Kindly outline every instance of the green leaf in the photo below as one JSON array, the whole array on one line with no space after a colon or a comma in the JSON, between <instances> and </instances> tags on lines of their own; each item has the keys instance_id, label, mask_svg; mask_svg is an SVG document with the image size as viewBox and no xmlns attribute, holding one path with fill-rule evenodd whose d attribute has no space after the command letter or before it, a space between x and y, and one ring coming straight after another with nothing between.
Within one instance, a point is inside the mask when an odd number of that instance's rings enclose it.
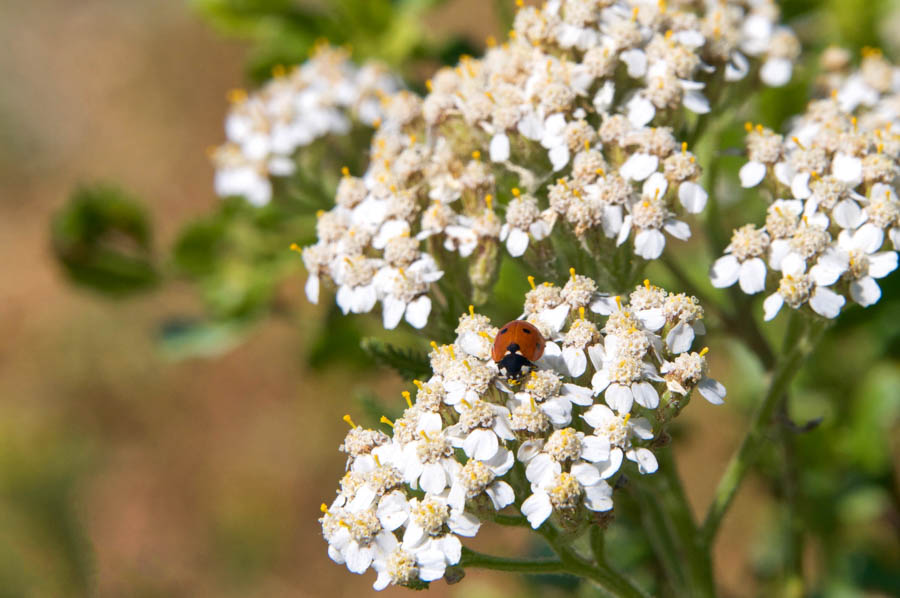
<instances>
[{"instance_id":1,"label":"green leaf","mask_svg":"<svg viewBox=\"0 0 900 598\"><path fill-rule=\"evenodd\" d=\"M77 188L64 206L55 216L52 223L52 242L55 256L71 280L77 284L114 296L122 296L150 289L158 283L160 277L152 256L151 228L145 210L138 200L112 185L98 183Z\"/></svg>"},{"instance_id":2,"label":"green leaf","mask_svg":"<svg viewBox=\"0 0 900 598\"><path fill-rule=\"evenodd\" d=\"M423 352L408 348L404 349L368 336L361 341L361 348L374 359L378 365L391 367L399 373L404 379L412 379L426 376L430 371L430 365L427 355Z\"/></svg>"}]
</instances>

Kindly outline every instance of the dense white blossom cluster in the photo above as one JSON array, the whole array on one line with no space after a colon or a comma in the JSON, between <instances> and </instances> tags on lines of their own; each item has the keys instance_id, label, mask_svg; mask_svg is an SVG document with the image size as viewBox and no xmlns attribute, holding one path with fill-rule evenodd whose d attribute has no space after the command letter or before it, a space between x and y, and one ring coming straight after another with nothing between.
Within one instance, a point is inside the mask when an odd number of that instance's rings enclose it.
<instances>
[{"instance_id":1,"label":"dense white blossom cluster","mask_svg":"<svg viewBox=\"0 0 900 598\"><path fill-rule=\"evenodd\" d=\"M308 61L288 71L282 68L275 69L273 78L260 89L250 94L240 90L231 91L232 107L225 121L226 143L214 150L212 156L215 167L215 190L219 196L243 196L253 205L264 205L270 201L273 193L270 177L287 176L295 171L293 155L299 149L326 135L348 133L354 120L372 126L382 117L381 98L399 88L398 80L379 64L370 62L360 68L350 61L346 51L320 44Z\"/></svg>"},{"instance_id":2,"label":"dense white blossom cluster","mask_svg":"<svg viewBox=\"0 0 900 598\"><path fill-rule=\"evenodd\" d=\"M338 188L335 207L319 217L317 243L303 250L303 259L310 274L307 295L316 303L322 278L337 286L337 302L344 312L365 313L382 301L385 327L392 328L404 317L416 328L426 325L431 307L429 287L446 270L462 270L453 260L465 262L470 285L477 291L493 284L504 244L509 255L537 262L553 255L552 235L567 235L594 252L593 259L609 260L616 247L628 243L636 255L649 261L662 255L668 236L684 240L692 233L680 215L703 211L708 195L698 181L702 171L693 154L673 133L710 111L729 84L757 72L766 84L785 84L800 47L790 30L778 24L778 9L772 1L649 2L645 0L568 0L546 2L540 9L521 5L506 43L493 43L481 60L465 56L455 68L442 68L428 83L429 92L423 99L405 90L382 99L385 116L371 144L369 169L357 177L347 173Z\"/></svg>"},{"instance_id":3,"label":"dense white blossom cluster","mask_svg":"<svg viewBox=\"0 0 900 598\"><path fill-rule=\"evenodd\" d=\"M472 309L460 318L454 343L442 346L433 343L430 358L432 377L418 382L415 400L404 392L408 407L396 422L381 418L391 433L356 426L347 415L351 428L340 449L348 454L347 470L335 499L323 508L321 522L330 557L357 574L372 568L377 572L376 590L395 584L416 587L444 576L447 568L461 561L461 538L475 536L481 525L505 510L525 518L536 530L550 518L572 532L591 524L593 513L612 510L615 481L624 473L652 474L658 467L651 444L695 389L714 405L723 402L725 387L707 376L706 350L691 352L696 334L702 333L703 310L694 297L669 293L646 282L625 298L599 294L595 280L574 274L562 288L544 282L526 293L523 316L545 334L546 350L534 369L516 384L501 377L490 353L498 327Z\"/></svg>"},{"instance_id":4,"label":"dense white blossom cluster","mask_svg":"<svg viewBox=\"0 0 900 598\"><path fill-rule=\"evenodd\" d=\"M748 224L735 230L725 255L713 264L710 276L715 287L728 287L737 282L745 293L771 292L764 303L765 320L773 319L784 304L796 309L808 304L813 311L827 318L835 318L849 299L865 307L877 303L882 293L876 280L897 269L900 240L900 204L896 194L900 162L900 70L875 50L865 51L860 69L846 73L847 56L835 48L825 54L823 83L827 97L810 103L806 112L795 120L785 137L758 125L747 125L749 162L741 168L740 177L743 187L764 186L775 200L769 205L763 227Z\"/></svg>"}]
</instances>

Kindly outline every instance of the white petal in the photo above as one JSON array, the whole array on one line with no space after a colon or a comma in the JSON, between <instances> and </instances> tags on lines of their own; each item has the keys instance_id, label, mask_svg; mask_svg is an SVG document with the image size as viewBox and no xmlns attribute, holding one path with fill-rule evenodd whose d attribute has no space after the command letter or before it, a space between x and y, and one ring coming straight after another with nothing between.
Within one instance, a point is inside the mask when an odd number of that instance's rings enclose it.
<instances>
[{"instance_id":1,"label":"white petal","mask_svg":"<svg viewBox=\"0 0 900 598\"><path fill-rule=\"evenodd\" d=\"M589 435L584 438L583 442L582 459L592 462L608 461L610 453L610 443L607 438L594 435Z\"/></svg>"},{"instance_id":2,"label":"white petal","mask_svg":"<svg viewBox=\"0 0 900 598\"><path fill-rule=\"evenodd\" d=\"M883 230L873 224L869 223L862 226L853 234L850 242L852 248L860 249L866 253L873 253L879 249L883 242Z\"/></svg>"},{"instance_id":3,"label":"white petal","mask_svg":"<svg viewBox=\"0 0 900 598\"><path fill-rule=\"evenodd\" d=\"M770 321L775 317L780 310L784 302L782 296L776 292L766 298L763 304L764 312L764 321Z\"/></svg>"},{"instance_id":4,"label":"white petal","mask_svg":"<svg viewBox=\"0 0 900 598\"><path fill-rule=\"evenodd\" d=\"M495 456L499 448L499 440L493 431L484 429L475 429L468 435L463 444L463 449L467 455L471 458L483 461L489 460Z\"/></svg>"},{"instance_id":5,"label":"white petal","mask_svg":"<svg viewBox=\"0 0 900 598\"><path fill-rule=\"evenodd\" d=\"M869 263L869 276L877 279L886 276L895 270L898 266L898 254L894 251L886 251L870 255L868 259Z\"/></svg>"},{"instance_id":6,"label":"white petal","mask_svg":"<svg viewBox=\"0 0 900 598\"><path fill-rule=\"evenodd\" d=\"M867 307L877 302L881 296L881 291L877 282L871 277L867 276L850 282L850 294L854 301L863 307Z\"/></svg>"},{"instance_id":7,"label":"white petal","mask_svg":"<svg viewBox=\"0 0 900 598\"><path fill-rule=\"evenodd\" d=\"M844 199L836 204L832 210L832 216L834 220L841 228L848 229L855 229L861 225L865 219L865 214L856 202L851 199Z\"/></svg>"},{"instance_id":8,"label":"white petal","mask_svg":"<svg viewBox=\"0 0 900 598\"><path fill-rule=\"evenodd\" d=\"M857 157L840 152L836 153L832 162L832 174L839 180L854 186L862 180L862 165L861 160Z\"/></svg>"},{"instance_id":9,"label":"white petal","mask_svg":"<svg viewBox=\"0 0 900 598\"><path fill-rule=\"evenodd\" d=\"M629 121L634 127L639 128L643 127L652 121L656 112L654 105L647 99L641 96L635 96L627 103L627 117Z\"/></svg>"},{"instance_id":10,"label":"white petal","mask_svg":"<svg viewBox=\"0 0 900 598\"><path fill-rule=\"evenodd\" d=\"M634 314L645 329L655 332L664 326L666 321L662 308L650 308L652 309L637 310Z\"/></svg>"},{"instance_id":11,"label":"white petal","mask_svg":"<svg viewBox=\"0 0 900 598\"><path fill-rule=\"evenodd\" d=\"M613 409L620 413L627 413L631 410L634 398L631 388L617 383L612 383L606 390L604 397L608 405Z\"/></svg>"},{"instance_id":12,"label":"white petal","mask_svg":"<svg viewBox=\"0 0 900 598\"><path fill-rule=\"evenodd\" d=\"M550 150L548 155L554 171L558 171L564 168L568 164L570 157L568 145L562 145L557 145Z\"/></svg>"},{"instance_id":13,"label":"white petal","mask_svg":"<svg viewBox=\"0 0 900 598\"><path fill-rule=\"evenodd\" d=\"M521 509L522 514L526 516L533 529L539 528L550 515L552 512L552 508L549 496L546 492L536 492L523 502Z\"/></svg>"},{"instance_id":14,"label":"white petal","mask_svg":"<svg viewBox=\"0 0 900 598\"><path fill-rule=\"evenodd\" d=\"M416 329L420 329L424 328L428 320L432 306L431 300L426 294L413 300L408 306L406 310L406 321Z\"/></svg>"},{"instance_id":15,"label":"white petal","mask_svg":"<svg viewBox=\"0 0 900 598\"><path fill-rule=\"evenodd\" d=\"M686 90L682 100L684 107L693 112L699 114L705 114L709 113L711 109L709 100L700 91L692 90Z\"/></svg>"},{"instance_id":16,"label":"white petal","mask_svg":"<svg viewBox=\"0 0 900 598\"><path fill-rule=\"evenodd\" d=\"M638 465L639 472L642 474L651 474L657 471L658 467L658 463L656 457L649 449L643 448L638 448L630 451L629 459L635 461Z\"/></svg>"},{"instance_id":17,"label":"white petal","mask_svg":"<svg viewBox=\"0 0 900 598\"><path fill-rule=\"evenodd\" d=\"M525 252L529 244L529 235L520 229L511 228L506 242L506 246L511 256L516 257L522 256Z\"/></svg>"},{"instance_id":18,"label":"white petal","mask_svg":"<svg viewBox=\"0 0 900 598\"><path fill-rule=\"evenodd\" d=\"M640 383L633 384L632 387L635 402L644 407L650 409L655 409L659 403L659 396L655 388L649 382L638 382Z\"/></svg>"},{"instance_id":19,"label":"white petal","mask_svg":"<svg viewBox=\"0 0 900 598\"><path fill-rule=\"evenodd\" d=\"M582 462L572 465L570 472L582 486L590 486L598 483L601 479L598 469L594 465Z\"/></svg>"},{"instance_id":20,"label":"white petal","mask_svg":"<svg viewBox=\"0 0 900 598\"><path fill-rule=\"evenodd\" d=\"M766 266L764 261L760 258L753 258L741 264L740 273L740 286L743 292L747 294L754 294L763 291L765 287L766 275Z\"/></svg>"},{"instance_id":21,"label":"white petal","mask_svg":"<svg viewBox=\"0 0 900 598\"><path fill-rule=\"evenodd\" d=\"M710 270L710 278L713 286L717 288L724 288L732 286L739 279L740 271L740 263L735 256L728 254L717 259L712 266Z\"/></svg>"},{"instance_id":22,"label":"white petal","mask_svg":"<svg viewBox=\"0 0 900 598\"><path fill-rule=\"evenodd\" d=\"M764 178L766 174L766 166L762 163L754 161L750 161L741 168L739 172L739 176L742 187L749 188L757 186Z\"/></svg>"},{"instance_id":23,"label":"white petal","mask_svg":"<svg viewBox=\"0 0 900 598\"><path fill-rule=\"evenodd\" d=\"M485 492L491 500L495 509L499 511L511 504L515 501L515 494L513 488L507 483L501 480L489 485L485 490Z\"/></svg>"},{"instance_id":24,"label":"white petal","mask_svg":"<svg viewBox=\"0 0 900 598\"><path fill-rule=\"evenodd\" d=\"M448 526L452 532L464 537L474 537L477 533L481 524L478 518L468 513L460 512L461 513L452 514L448 521Z\"/></svg>"},{"instance_id":25,"label":"white petal","mask_svg":"<svg viewBox=\"0 0 900 598\"><path fill-rule=\"evenodd\" d=\"M377 300L377 294L373 283L365 286L356 287L352 292L350 308L352 312L357 314L368 313L374 306Z\"/></svg>"},{"instance_id":26,"label":"white petal","mask_svg":"<svg viewBox=\"0 0 900 598\"><path fill-rule=\"evenodd\" d=\"M601 483L585 488L585 504L588 509L601 512L613 509L612 488L606 483Z\"/></svg>"},{"instance_id":27,"label":"white petal","mask_svg":"<svg viewBox=\"0 0 900 598\"><path fill-rule=\"evenodd\" d=\"M544 126L542 119L532 112L529 112L518 122L517 129L525 138L534 141L538 141L542 138Z\"/></svg>"},{"instance_id":28,"label":"white petal","mask_svg":"<svg viewBox=\"0 0 900 598\"><path fill-rule=\"evenodd\" d=\"M651 260L658 258L662 253L665 246L665 237L660 231L653 229L649 230L641 230L635 237L634 243L635 253L644 259Z\"/></svg>"},{"instance_id":29,"label":"white petal","mask_svg":"<svg viewBox=\"0 0 900 598\"><path fill-rule=\"evenodd\" d=\"M627 180L631 180L642 181L648 177L657 170L658 164L658 157L647 153L636 153L631 156L626 161L620 168L620 175Z\"/></svg>"},{"instance_id":30,"label":"white petal","mask_svg":"<svg viewBox=\"0 0 900 598\"><path fill-rule=\"evenodd\" d=\"M678 191L679 199L682 205L688 213L696 214L701 212L705 207L708 197L708 195L704 188L695 182L687 181L680 185Z\"/></svg>"},{"instance_id":31,"label":"white petal","mask_svg":"<svg viewBox=\"0 0 900 598\"><path fill-rule=\"evenodd\" d=\"M635 78L643 77L647 69L647 59L646 55L642 50L636 49L632 49L621 53L620 58L627 66L627 72L630 77Z\"/></svg>"},{"instance_id":32,"label":"white petal","mask_svg":"<svg viewBox=\"0 0 900 598\"><path fill-rule=\"evenodd\" d=\"M691 236L691 231L689 225L685 222L673 219L670 219L665 222L663 227L665 231L674 237L680 240L688 240Z\"/></svg>"},{"instance_id":33,"label":"white petal","mask_svg":"<svg viewBox=\"0 0 900 598\"><path fill-rule=\"evenodd\" d=\"M564 383L560 395L575 405L584 406L589 406L593 404L592 396L593 392L592 389L587 388L571 383Z\"/></svg>"},{"instance_id":34,"label":"white petal","mask_svg":"<svg viewBox=\"0 0 900 598\"><path fill-rule=\"evenodd\" d=\"M601 479L607 479L616 473L620 469L623 458L623 450L617 447L611 450L609 460L602 462L598 462L597 465L600 470Z\"/></svg>"},{"instance_id":35,"label":"white petal","mask_svg":"<svg viewBox=\"0 0 900 598\"><path fill-rule=\"evenodd\" d=\"M666 337L666 346L675 354L679 354L689 350L694 340L695 334L692 326L686 322L678 322L669 332Z\"/></svg>"},{"instance_id":36,"label":"white petal","mask_svg":"<svg viewBox=\"0 0 900 598\"><path fill-rule=\"evenodd\" d=\"M614 81L610 79L605 81L593 99L593 105L597 112L601 114L608 112L614 100L615 92L615 86Z\"/></svg>"},{"instance_id":37,"label":"white petal","mask_svg":"<svg viewBox=\"0 0 900 598\"><path fill-rule=\"evenodd\" d=\"M715 405L722 404L726 395L726 391L725 386L713 379L706 377L701 379L697 386L697 390L706 400Z\"/></svg>"},{"instance_id":38,"label":"white petal","mask_svg":"<svg viewBox=\"0 0 900 598\"><path fill-rule=\"evenodd\" d=\"M760 78L766 84L772 87L779 87L785 85L790 81L793 67L791 61L785 58L769 58L763 65L760 70Z\"/></svg>"},{"instance_id":39,"label":"white petal","mask_svg":"<svg viewBox=\"0 0 900 598\"><path fill-rule=\"evenodd\" d=\"M810 307L817 313L827 318L835 318L839 314L841 309L845 303L844 297L825 287L818 287L815 288L810 297L809 302Z\"/></svg>"},{"instance_id":40,"label":"white petal","mask_svg":"<svg viewBox=\"0 0 900 598\"><path fill-rule=\"evenodd\" d=\"M385 330L394 330L403 318L403 314L406 310L406 305L402 300L398 299L392 295L389 295L382 300L381 315Z\"/></svg>"},{"instance_id":41,"label":"white petal","mask_svg":"<svg viewBox=\"0 0 900 598\"><path fill-rule=\"evenodd\" d=\"M371 547L362 548L355 542L351 542L347 547L344 553L348 570L354 573L360 574L366 571L372 563L373 557L373 551Z\"/></svg>"},{"instance_id":42,"label":"white petal","mask_svg":"<svg viewBox=\"0 0 900 598\"><path fill-rule=\"evenodd\" d=\"M595 394L602 392L609 386L610 382L608 371L604 369L599 369L593 376L591 381L592 389Z\"/></svg>"},{"instance_id":43,"label":"white petal","mask_svg":"<svg viewBox=\"0 0 900 598\"><path fill-rule=\"evenodd\" d=\"M592 428L598 428L606 425L608 421L616 416L607 406L600 404L596 404L589 408L582 417Z\"/></svg>"},{"instance_id":44,"label":"white petal","mask_svg":"<svg viewBox=\"0 0 900 598\"><path fill-rule=\"evenodd\" d=\"M491 161L496 162L504 162L510 158L510 142L508 136L504 133L498 133L491 139L489 151Z\"/></svg>"},{"instance_id":45,"label":"white petal","mask_svg":"<svg viewBox=\"0 0 900 598\"><path fill-rule=\"evenodd\" d=\"M580 377L586 369L587 363L587 358L583 350L572 347L565 347L562 352L562 357L570 377L576 378Z\"/></svg>"},{"instance_id":46,"label":"white petal","mask_svg":"<svg viewBox=\"0 0 900 598\"><path fill-rule=\"evenodd\" d=\"M641 417L636 418L631 418L630 423L631 431L638 437L645 440L648 440L653 438L652 426L647 418Z\"/></svg>"},{"instance_id":47,"label":"white petal","mask_svg":"<svg viewBox=\"0 0 900 598\"><path fill-rule=\"evenodd\" d=\"M425 491L432 494L440 494L446 488L447 482L447 475L442 465L435 463L425 463L422 474L419 480L420 487Z\"/></svg>"}]
</instances>

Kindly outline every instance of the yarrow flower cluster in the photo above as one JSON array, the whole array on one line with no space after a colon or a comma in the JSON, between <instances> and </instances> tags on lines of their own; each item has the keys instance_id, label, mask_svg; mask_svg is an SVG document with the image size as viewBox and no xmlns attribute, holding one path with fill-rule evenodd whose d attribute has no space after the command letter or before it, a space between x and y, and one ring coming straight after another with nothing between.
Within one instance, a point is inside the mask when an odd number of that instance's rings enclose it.
<instances>
[{"instance_id":1,"label":"yarrow flower cluster","mask_svg":"<svg viewBox=\"0 0 900 598\"><path fill-rule=\"evenodd\" d=\"M357 177L346 172L337 192L335 206L318 218L318 242L302 250L310 276L306 294L316 303L323 278L338 287L337 302L345 312L364 313L381 301L385 328L392 328L404 317L416 328L427 323L433 284L443 271L467 271L469 294L477 303L495 283L504 244L507 253L536 267L553 259L552 238L567 236L591 251L595 260L609 263L616 247L629 243L637 256L649 261L661 256L669 236L685 241L692 233L681 215L703 211L708 194L698 182L702 170L687 145L676 138L673 130L711 110L726 84L745 78L752 69L768 84L779 85L789 80L799 46L790 30L777 24L779 10L771 1L672 3L631 0L556 0L537 8L520 5L506 43L492 43L482 60L465 56L455 68L443 68L428 83L429 92L423 99L405 90L383 98L384 117L373 139L368 170Z\"/></svg>"},{"instance_id":2,"label":"yarrow flower cluster","mask_svg":"<svg viewBox=\"0 0 900 598\"><path fill-rule=\"evenodd\" d=\"M745 293L771 292L764 303L765 320L773 319L785 303L796 310L807 304L814 312L827 318L835 318L849 299L865 308L877 302L882 294L877 280L897 269L897 249L900 244L900 205L896 193L900 164L900 92L900 69L887 61L878 51L867 50L858 71L846 72L849 57L835 48L825 54L823 83L827 97L811 102L806 112L795 120L785 137L761 126L746 125L749 160L739 172L743 187L764 186L774 199L769 205L763 227L747 224L735 230L725 254L713 264L710 275L714 286L729 287L737 282Z\"/></svg>"},{"instance_id":3,"label":"yarrow flower cluster","mask_svg":"<svg viewBox=\"0 0 900 598\"><path fill-rule=\"evenodd\" d=\"M518 382L502 378L489 352L498 328L486 317L471 310L459 318L455 341L442 347L435 343L429 356L432 375L427 381L416 381L416 397L404 392L408 407L396 421L382 418L388 432L357 427L347 415L351 428L340 448L348 455L346 473L331 505L323 505L322 528L331 558L357 574L374 568L376 590L392 584L417 588L442 577L462 558L461 537L471 537L502 511L518 512L535 529L551 518L564 529L576 533L594 522L592 514L613 510L615 480L632 472L623 463L633 462L634 473L652 474L658 467L652 448L670 419L675 416L695 388L712 403L722 403L725 387L707 376L706 350L690 351L704 313L695 298L669 293L646 282L625 298L600 295L594 280L574 274L563 289L549 284L536 285L525 297L524 315L545 334L546 350L533 371Z\"/></svg>"},{"instance_id":4,"label":"yarrow flower cluster","mask_svg":"<svg viewBox=\"0 0 900 598\"><path fill-rule=\"evenodd\" d=\"M319 44L310 60L290 70L279 67L274 70L272 79L258 91L248 94L242 90L231 91L230 98L233 105L225 121L226 143L211 152L215 168L215 189L219 196L243 196L253 205L264 205L270 201L273 191L270 177L290 176L297 167L292 157L298 149L330 134L347 134L354 120L371 127L384 116L380 99L400 88L399 81L378 63L368 63L360 68L351 62L346 51Z\"/></svg>"}]
</instances>

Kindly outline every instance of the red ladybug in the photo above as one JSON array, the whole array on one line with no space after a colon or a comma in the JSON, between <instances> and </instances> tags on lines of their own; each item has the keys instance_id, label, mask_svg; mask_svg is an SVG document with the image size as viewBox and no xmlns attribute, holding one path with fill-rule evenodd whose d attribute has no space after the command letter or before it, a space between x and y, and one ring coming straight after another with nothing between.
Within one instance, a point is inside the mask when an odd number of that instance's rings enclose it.
<instances>
[{"instance_id":1,"label":"red ladybug","mask_svg":"<svg viewBox=\"0 0 900 598\"><path fill-rule=\"evenodd\" d=\"M534 363L542 356L545 348L545 341L538 329L529 322L521 320L514 320L503 326L495 338L492 350L492 358L497 364L502 375L511 380L518 380L534 367Z\"/></svg>"}]
</instances>

